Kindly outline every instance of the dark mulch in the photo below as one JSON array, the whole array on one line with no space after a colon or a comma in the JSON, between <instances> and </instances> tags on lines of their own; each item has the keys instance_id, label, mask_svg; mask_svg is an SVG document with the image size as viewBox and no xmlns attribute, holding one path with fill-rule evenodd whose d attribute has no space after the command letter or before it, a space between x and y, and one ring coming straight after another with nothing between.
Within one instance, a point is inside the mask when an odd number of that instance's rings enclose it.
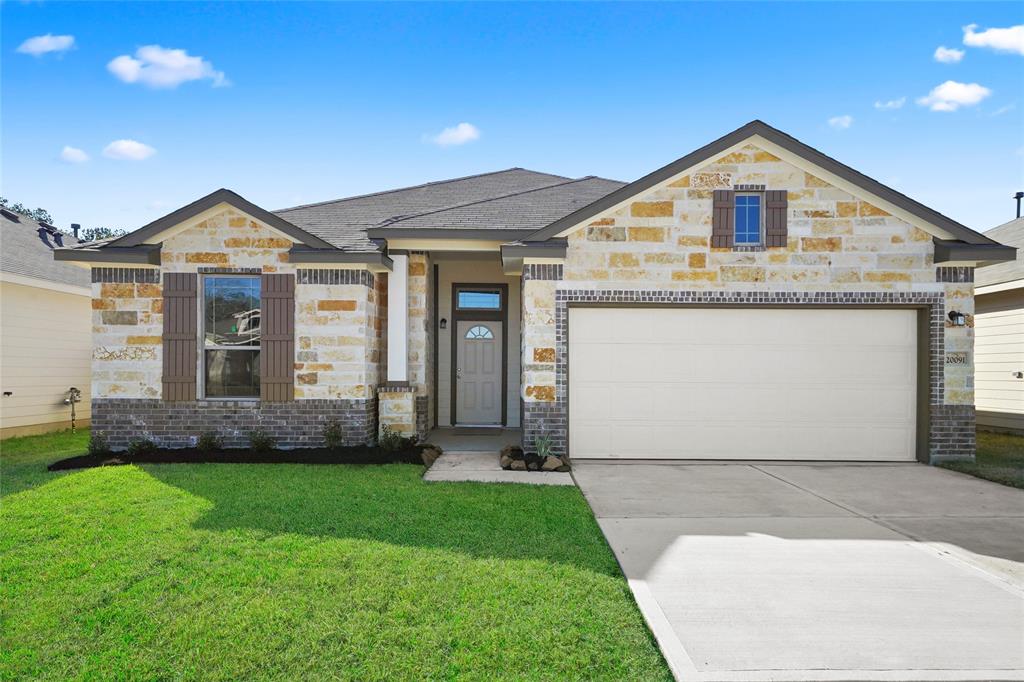
<instances>
[{"instance_id":1,"label":"dark mulch","mask_svg":"<svg viewBox=\"0 0 1024 682\"><path fill-rule=\"evenodd\" d=\"M130 454L126 452L109 453L100 455L82 455L57 461L47 468L52 471L116 465L139 464L183 463L191 464L208 463L248 463L253 464L274 463L325 464L385 464L398 463L423 465L422 452L428 445L416 445L396 451L388 452L376 447L354 446L334 449L324 448L299 448L258 453L247 449L227 449L203 452L193 448L171 449L158 449L144 453Z\"/></svg>"}]
</instances>

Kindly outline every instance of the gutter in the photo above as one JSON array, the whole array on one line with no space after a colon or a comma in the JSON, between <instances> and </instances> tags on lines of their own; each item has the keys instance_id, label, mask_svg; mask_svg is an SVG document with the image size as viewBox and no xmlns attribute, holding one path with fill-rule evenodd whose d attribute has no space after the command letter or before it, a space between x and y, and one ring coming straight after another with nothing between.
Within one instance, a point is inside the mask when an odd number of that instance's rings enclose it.
<instances>
[{"instance_id":1,"label":"gutter","mask_svg":"<svg viewBox=\"0 0 1024 682\"><path fill-rule=\"evenodd\" d=\"M99 263L109 264L113 263L136 264L159 266L161 262L161 244L149 245L143 245L126 247L58 248L53 250L54 261L76 262L88 264Z\"/></svg>"},{"instance_id":2,"label":"gutter","mask_svg":"<svg viewBox=\"0 0 1024 682\"><path fill-rule=\"evenodd\" d=\"M933 241L934 245L934 264L949 263L959 263L975 265L982 263L988 264L1015 260L1017 248L993 242L989 243L969 243L957 240L947 240L935 238Z\"/></svg>"},{"instance_id":3,"label":"gutter","mask_svg":"<svg viewBox=\"0 0 1024 682\"><path fill-rule=\"evenodd\" d=\"M317 264L365 264L371 269L392 271L393 260L383 252L348 252L337 249L313 249L294 245L289 251L289 262L294 263Z\"/></svg>"}]
</instances>

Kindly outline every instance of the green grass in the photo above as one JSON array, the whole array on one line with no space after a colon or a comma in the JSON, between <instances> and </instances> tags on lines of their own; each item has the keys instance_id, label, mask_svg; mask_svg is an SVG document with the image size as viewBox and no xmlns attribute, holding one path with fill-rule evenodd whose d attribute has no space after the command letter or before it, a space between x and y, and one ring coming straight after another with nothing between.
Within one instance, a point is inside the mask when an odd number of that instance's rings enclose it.
<instances>
[{"instance_id":1,"label":"green grass","mask_svg":"<svg viewBox=\"0 0 1024 682\"><path fill-rule=\"evenodd\" d=\"M86 435L59 435L3 441L0 475L5 496L0 507L0 609L0 678L97 679L548 679L669 680L669 674L592 515L577 489L475 484L426 484L418 466L168 465L110 467L50 475L46 463L84 450Z\"/></svg>"},{"instance_id":2,"label":"green grass","mask_svg":"<svg viewBox=\"0 0 1024 682\"><path fill-rule=\"evenodd\" d=\"M1024 488L1024 436L992 433L979 431L977 437L976 462L949 462L941 464L943 467L1017 488Z\"/></svg>"}]
</instances>

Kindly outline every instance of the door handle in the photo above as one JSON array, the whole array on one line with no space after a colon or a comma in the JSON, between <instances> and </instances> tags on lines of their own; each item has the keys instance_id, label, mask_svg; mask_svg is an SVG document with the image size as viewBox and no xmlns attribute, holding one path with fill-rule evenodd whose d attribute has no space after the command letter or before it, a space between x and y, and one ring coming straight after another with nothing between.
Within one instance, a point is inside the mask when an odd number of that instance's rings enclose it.
<instances>
[{"instance_id":1,"label":"door handle","mask_svg":"<svg viewBox=\"0 0 1024 682\"><path fill-rule=\"evenodd\" d=\"M457 368L456 371L456 378L457 380L461 380L461 368Z\"/></svg>"}]
</instances>

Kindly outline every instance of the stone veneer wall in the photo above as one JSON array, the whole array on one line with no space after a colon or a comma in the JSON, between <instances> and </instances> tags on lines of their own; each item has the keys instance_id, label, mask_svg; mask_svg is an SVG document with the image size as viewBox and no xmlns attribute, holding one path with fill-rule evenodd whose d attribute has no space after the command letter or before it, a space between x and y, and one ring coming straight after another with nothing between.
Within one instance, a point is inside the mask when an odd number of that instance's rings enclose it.
<instances>
[{"instance_id":1,"label":"stone veneer wall","mask_svg":"<svg viewBox=\"0 0 1024 682\"><path fill-rule=\"evenodd\" d=\"M558 340L565 333L562 306L571 301L648 302L645 297L666 295L684 302L718 294L722 301L759 303L765 295L792 294L815 296L850 295L855 302L883 294L898 294L931 306L933 335L930 360L933 381L930 435L932 460L973 455L973 286L970 275L934 265L931 235L753 145L748 145L639 198L622 209L570 235L564 266L526 265L523 280L523 375L524 445L532 447L536 435L547 431L564 450L567 413L564 352ZM712 191L743 184L788 190L788 240L785 248L711 248ZM968 327L953 327L945 316L951 309L968 314ZM946 365L945 356L951 353L965 353L967 362Z\"/></svg>"},{"instance_id":2,"label":"stone veneer wall","mask_svg":"<svg viewBox=\"0 0 1024 682\"><path fill-rule=\"evenodd\" d=\"M430 293L432 289L432 270L427 254L420 252L412 252L409 257L408 270L408 381L416 390L417 395L425 398L429 413L434 398L432 385L433 357L431 350L434 338L433 325L430 316Z\"/></svg>"},{"instance_id":3,"label":"stone veneer wall","mask_svg":"<svg viewBox=\"0 0 1024 682\"><path fill-rule=\"evenodd\" d=\"M376 390L382 361L384 337L379 319L386 314L386 296L380 301L381 282L367 270L296 267L288 261L291 240L234 208L227 208L167 238L162 245L160 268L93 268L93 395L99 402L93 424L96 431L113 430L108 436L115 447L150 433L159 443L181 445L213 425L236 439L258 425L278 437L282 445L319 443L322 422L332 415L340 420L352 444L372 441L376 428ZM158 400L162 392L162 272L231 273L296 273L296 399L293 403L265 404L249 401L200 401L168 404ZM292 426L307 429L301 439Z\"/></svg>"}]
</instances>

